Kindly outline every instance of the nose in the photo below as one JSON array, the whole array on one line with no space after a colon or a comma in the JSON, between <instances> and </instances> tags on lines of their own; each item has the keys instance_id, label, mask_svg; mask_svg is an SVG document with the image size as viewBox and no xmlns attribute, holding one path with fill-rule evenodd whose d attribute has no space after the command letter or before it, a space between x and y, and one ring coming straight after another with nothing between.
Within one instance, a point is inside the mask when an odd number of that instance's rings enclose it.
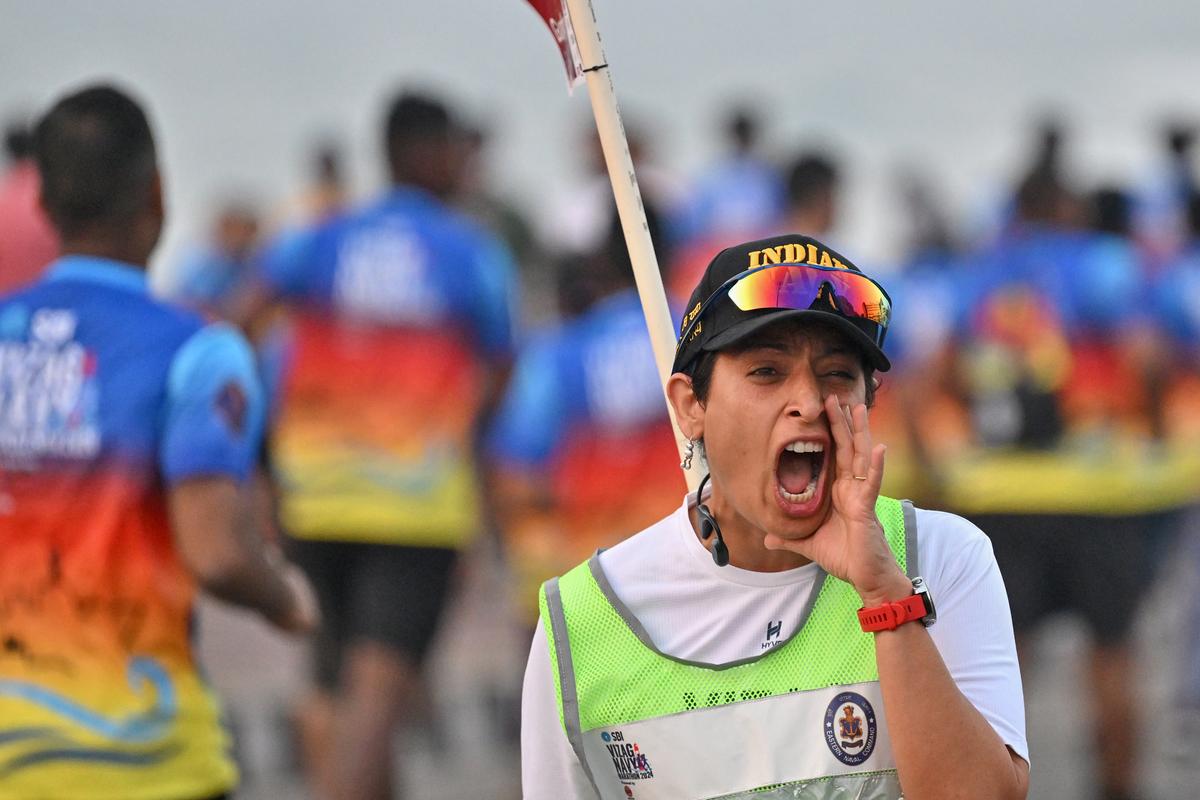
<instances>
[{"instance_id":1,"label":"nose","mask_svg":"<svg viewBox=\"0 0 1200 800\"><path fill-rule=\"evenodd\" d=\"M787 403L786 412L787 416L812 421L816 420L823 411L823 398L818 380L810 369L796 369L790 377L787 386Z\"/></svg>"}]
</instances>

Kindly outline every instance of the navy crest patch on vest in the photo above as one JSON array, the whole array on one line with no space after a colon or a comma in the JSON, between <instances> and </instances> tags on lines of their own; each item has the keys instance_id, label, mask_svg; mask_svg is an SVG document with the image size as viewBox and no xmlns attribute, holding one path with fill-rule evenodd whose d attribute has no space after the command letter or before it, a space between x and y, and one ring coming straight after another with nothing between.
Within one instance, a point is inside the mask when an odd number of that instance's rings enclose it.
<instances>
[{"instance_id":1,"label":"navy crest patch on vest","mask_svg":"<svg viewBox=\"0 0 1200 800\"><path fill-rule=\"evenodd\" d=\"M858 693L844 692L837 695L828 706L824 717L824 738L833 755L842 763L852 767L861 764L871 756L875 746L878 727L876 715L869 701Z\"/></svg>"}]
</instances>

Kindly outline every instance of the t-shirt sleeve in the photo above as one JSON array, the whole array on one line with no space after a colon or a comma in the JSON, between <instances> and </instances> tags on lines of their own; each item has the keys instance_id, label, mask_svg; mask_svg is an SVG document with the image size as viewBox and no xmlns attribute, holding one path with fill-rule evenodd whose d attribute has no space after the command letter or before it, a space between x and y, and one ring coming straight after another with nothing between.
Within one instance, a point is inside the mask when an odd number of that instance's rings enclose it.
<instances>
[{"instance_id":1,"label":"t-shirt sleeve","mask_svg":"<svg viewBox=\"0 0 1200 800\"><path fill-rule=\"evenodd\" d=\"M168 483L175 483L190 477L224 475L240 480L246 478L255 460L262 435L264 400L251 349L244 339L231 325L215 324L204 328L192 336L177 352L169 370L164 426L159 455L160 467Z\"/></svg>"},{"instance_id":2,"label":"t-shirt sleeve","mask_svg":"<svg viewBox=\"0 0 1200 800\"><path fill-rule=\"evenodd\" d=\"M560 721L548 645L542 621L538 621L524 678L522 698L521 747L522 793L524 800L597 800L597 796L575 754Z\"/></svg>"},{"instance_id":3,"label":"t-shirt sleeve","mask_svg":"<svg viewBox=\"0 0 1200 800\"><path fill-rule=\"evenodd\" d=\"M927 582L938 611L938 621L929 632L958 688L991 725L1004 742L1022 758L1029 762L1022 683L1006 590L989 540L979 529L965 519L944 512L917 511L920 571Z\"/></svg>"},{"instance_id":4,"label":"t-shirt sleeve","mask_svg":"<svg viewBox=\"0 0 1200 800\"><path fill-rule=\"evenodd\" d=\"M475 283L470 289L472 297L471 317L475 335L482 352L491 360L505 360L513 357L515 346L515 315L517 292L515 267L506 248L497 241L485 240L478 244L475 261Z\"/></svg>"},{"instance_id":5,"label":"t-shirt sleeve","mask_svg":"<svg viewBox=\"0 0 1200 800\"><path fill-rule=\"evenodd\" d=\"M530 343L523 349L507 391L489 433L488 449L491 456L502 461L537 468L544 466L561 439L565 421L559 388L561 384L556 368L554 348L547 342Z\"/></svg>"}]
</instances>

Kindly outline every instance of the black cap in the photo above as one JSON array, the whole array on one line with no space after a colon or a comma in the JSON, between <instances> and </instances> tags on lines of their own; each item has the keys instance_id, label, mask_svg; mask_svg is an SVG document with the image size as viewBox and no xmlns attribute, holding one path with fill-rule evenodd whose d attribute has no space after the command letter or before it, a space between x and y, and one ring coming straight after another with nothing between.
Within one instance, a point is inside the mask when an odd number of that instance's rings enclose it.
<instances>
[{"instance_id":1,"label":"black cap","mask_svg":"<svg viewBox=\"0 0 1200 800\"><path fill-rule=\"evenodd\" d=\"M881 346L886 325L840 314L833 306L805 309L764 309L741 311L726 294L714 299L709 307L704 307L705 302L731 278L750 269L771 264L799 264L846 269L863 274L847 259L811 237L797 234L788 234L734 245L719 252L710 263L691 295L680 329L681 337L703 311L701 329L677 346L672 372L687 372L701 352L721 350L771 324L787 318L808 318L830 324L861 347L870 364L879 371L887 371L891 365Z\"/></svg>"}]
</instances>

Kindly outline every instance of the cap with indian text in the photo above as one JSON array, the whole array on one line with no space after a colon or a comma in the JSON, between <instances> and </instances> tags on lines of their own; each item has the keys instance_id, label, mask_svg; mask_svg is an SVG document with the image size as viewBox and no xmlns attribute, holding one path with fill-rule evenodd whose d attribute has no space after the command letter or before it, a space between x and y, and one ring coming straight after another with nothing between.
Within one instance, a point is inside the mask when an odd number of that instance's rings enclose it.
<instances>
[{"instance_id":1,"label":"cap with indian text","mask_svg":"<svg viewBox=\"0 0 1200 800\"><path fill-rule=\"evenodd\" d=\"M789 234L738 244L722 250L712 259L691 295L683 317L672 372L689 372L701 352L722 350L769 325L787 318L802 318L822 322L837 329L862 348L869 363L880 372L891 368L882 347L891 316L891 301L884 288L835 251L807 235Z\"/></svg>"}]
</instances>

